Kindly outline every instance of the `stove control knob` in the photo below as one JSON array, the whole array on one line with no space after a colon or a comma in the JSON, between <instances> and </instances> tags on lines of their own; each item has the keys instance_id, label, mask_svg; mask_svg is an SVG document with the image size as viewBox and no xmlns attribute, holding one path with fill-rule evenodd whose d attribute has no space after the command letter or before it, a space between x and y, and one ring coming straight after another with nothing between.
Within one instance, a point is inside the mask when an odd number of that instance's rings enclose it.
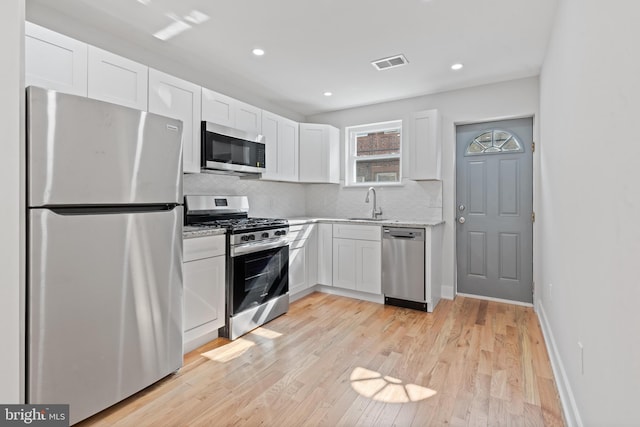
<instances>
[{"instance_id":1,"label":"stove control knob","mask_svg":"<svg viewBox=\"0 0 640 427\"><path fill-rule=\"evenodd\" d=\"M252 234L248 236L249 240L255 240L255 235Z\"/></svg>"},{"instance_id":2,"label":"stove control knob","mask_svg":"<svg viewBox=\"0 0 640 427\"><path fill-rule=\"evenodd\" d=\"M278 230L277 232L276 230L274 234L277 236L280 236L282 234L281 231Z\"/></svg>"},{"instance_id":3,"label":"stove control knob","mask_svg":"<svg viewBox=\"0 0 640 427\"><path fill-rule=\"evenodd\" d=\"M267 238L269 237L269 233L267 232L263 232L261 236L263 238Z\"/></svg>"},{"instance_id":4,"label":"stove control knob","mask_svg":"<svg viewBox=\"0 0 640 427\"><path fill-rule=\"evenodd\" d=\"M242 241L246 241L250 240L250 236L248 235L243 235L241 238Z\"/></svg>"},{"instance_id":5,"label":"stove control knob","mask_svg":"<svg viewBox=\"0 0 640 427\"><path fill-rule=\"evenodd\" d=\"M287 233L287 231L286 230L282 230L281 233L281 235L286 235Z\"/></svg>"}]
</instances>

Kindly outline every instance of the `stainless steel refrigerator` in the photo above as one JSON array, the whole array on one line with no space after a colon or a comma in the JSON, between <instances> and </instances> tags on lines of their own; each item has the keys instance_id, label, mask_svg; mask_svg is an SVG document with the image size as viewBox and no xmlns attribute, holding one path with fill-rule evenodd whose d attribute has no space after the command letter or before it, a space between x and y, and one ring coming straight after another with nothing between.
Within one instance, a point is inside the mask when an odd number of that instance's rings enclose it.
<instances>
[{"instance_id":1,"label":"stainless steel refrigerator","mask_svg":"<svg viewBox=\"0 0 640 427\"><path fill-rule=\"evenodd\" d=\"M27 403L70 404L70 422L76 423L133 394L182 367L182 161L182 122L157 115L86 98L30 87L27 92L28 285L27 290Z\"/></svg>"}]
</instances>

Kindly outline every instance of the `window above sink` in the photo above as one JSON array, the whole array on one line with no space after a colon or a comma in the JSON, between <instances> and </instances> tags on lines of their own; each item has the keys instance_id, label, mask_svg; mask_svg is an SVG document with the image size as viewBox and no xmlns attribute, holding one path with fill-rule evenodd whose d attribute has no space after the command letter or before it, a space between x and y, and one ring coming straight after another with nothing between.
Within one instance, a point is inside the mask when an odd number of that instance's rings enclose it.
<instances>
[{"instance_id":1,"label":"window above sink","mask_svg":"<svg viewBox=\"0 0 640 427\"><path fill-rule=\"evenodd\" d=\"M346 169L345 186L368 186L373 184L377 186L396 185L401 184L402 170L401 160L402 148L402 120L346 127L347 138Z\"/></svg>"}]
</instances>

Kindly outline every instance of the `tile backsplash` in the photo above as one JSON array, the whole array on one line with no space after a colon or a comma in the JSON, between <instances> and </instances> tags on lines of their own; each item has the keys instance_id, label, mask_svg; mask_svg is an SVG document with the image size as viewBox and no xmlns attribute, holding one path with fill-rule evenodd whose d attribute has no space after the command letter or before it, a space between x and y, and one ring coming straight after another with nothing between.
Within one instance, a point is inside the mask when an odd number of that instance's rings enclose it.
<instances>
[{"instance_id":1,"label":"tile backsplash","mask_svg":"<svg viewBox=\"0 0 640 427\"><path fill-rule=\"evenodd\" d=\"M438 221L442 219L442 181L418 181L404 180L402 186L384 187L376 187L377 201L377 206L381 208L383 218L393 219L427 221ZM338 218L363 217L370 217L372 208L372 201L365 203L367 187L346 187L339 185L321 184L308 185L306 194L307 200L306 206L307 216Z\"/></svg>"},{"instance_id":2,"label":"tile backsplash","mask_svg":"<svg viewBox=\"0 0 640 427\"><path fill-rule=\"evenodd\" d=\"M219 174L202 173L198 174L184 174L184 195L244 195L248 197L250 209L249 215L255 217L282 217L286 218L306 216L306 201L305 186L300 184L244 179L234 176Z\"/></svg>"},{"instance_id":3,"label":"tile backsplash","mask_svg":"<svg viewBox=\"0 0 640 427\"><path fill-rule=\"evenodd\" d=\"M249 199L250 209L250 216L261 217L314 217L337 218L362 217L370 216L372 203L364 203L367 187L352 188L333 184L301 184L243 179L233 176L202 173L202 174L184 174L184 194L246 195ZM392 187L377 187L377 203L383 212L382 218L424 221L437 221L442 219L442 181L417 181L405 180L402 186Z\"/></svg>"}]
</instances>

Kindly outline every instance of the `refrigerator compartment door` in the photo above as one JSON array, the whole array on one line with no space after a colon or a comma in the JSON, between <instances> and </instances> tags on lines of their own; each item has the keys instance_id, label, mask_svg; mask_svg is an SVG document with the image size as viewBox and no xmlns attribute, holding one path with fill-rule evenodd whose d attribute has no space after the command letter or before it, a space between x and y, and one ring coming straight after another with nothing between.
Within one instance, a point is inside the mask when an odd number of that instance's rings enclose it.
<instances>
[{"instance_id":1,"label":"refrigerator compartment door","mask_svg":"<svg viewBox=\"0 0 640 427\"><path fill-rule=\"evenodd\" d=\"M28 319L29 360L28 365L28 403L69 403L72 424L112 405L180 368L182 364L182 223L183 209L179 206L170 211L92 215L61 215L46 209L31 209L29 218L31 230L29 242Z\"/></svg>"},{"instance_id":2,"label":"refrigerator compartment door","mask_svg":"<svg viewBox=\"0 0 640 427\"><path fill-rule=\"evenodd\" d=\"M104 102L34 87L29 87L27 93L28 110L27 117L27 134L29 203L31 207L62 205L102 205L182 203L182 122L161 116Z\"/></svg>"}]
</instances>

